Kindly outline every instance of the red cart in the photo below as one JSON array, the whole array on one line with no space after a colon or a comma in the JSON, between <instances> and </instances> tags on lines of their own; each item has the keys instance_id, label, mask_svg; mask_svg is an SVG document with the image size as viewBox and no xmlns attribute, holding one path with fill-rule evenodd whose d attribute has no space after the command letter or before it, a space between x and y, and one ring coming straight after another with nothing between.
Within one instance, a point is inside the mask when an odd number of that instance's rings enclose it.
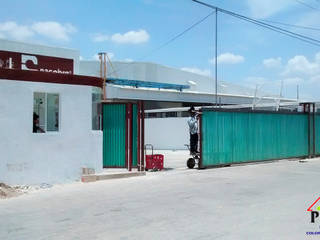
<instances>
[{"instance_id":1,"label":"red cart","mask_svg":"<svg viewBox=\"0 0 320 240\"><path fill-rule=\"evenodd\" d=\"M148 153L147 152L148 147L152 150L152 154L150 155L148 155L146 154L146 161L145 170L148 171L148 170L159 171L163 169L164 165L164 155L160 154L153 154L153 145L151 144L146 144L145 147L145 153Z\"/></svg>"}]
</instances>

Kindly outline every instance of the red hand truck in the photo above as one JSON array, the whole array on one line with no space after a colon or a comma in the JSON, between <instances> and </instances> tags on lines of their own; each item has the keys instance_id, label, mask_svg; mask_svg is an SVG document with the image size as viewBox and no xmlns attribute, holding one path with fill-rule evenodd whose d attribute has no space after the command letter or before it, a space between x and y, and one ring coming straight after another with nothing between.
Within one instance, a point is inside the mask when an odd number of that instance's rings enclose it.
<instances>
[{"instance_id":1,"label":"red hand truck","mask_svg":"<svg viewBox=\"0 0 320 240\"><path fill-rule=\"evenodd\" d=\"M151 148L148 148L152 150L152 154L150 155L148 155L146 154L146 162L145 169L146 171L150 170L155 171L159 171L163 169L164 165L164 155L160 154L153 154L153 149L153 145L151 144L146 144L145 147L145 153L148 153L147 152L147 148L149 147Z\"/></svg>"}]
</instances>

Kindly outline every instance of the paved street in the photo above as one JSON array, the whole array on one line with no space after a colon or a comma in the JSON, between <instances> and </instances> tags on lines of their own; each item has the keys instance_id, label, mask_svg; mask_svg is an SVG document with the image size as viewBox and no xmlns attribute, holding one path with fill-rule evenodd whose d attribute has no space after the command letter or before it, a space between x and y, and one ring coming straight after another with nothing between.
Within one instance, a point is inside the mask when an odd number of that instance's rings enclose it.
<instances>
[{"instance_id":1,"label":"paved street","mask_svg":"<svg viewBox=\"0 0 320 240\"><path fill-rule=\"evenodd\" d=\"M0 200L0 239L32 240L41 239L173 239L280 239L311 239L306 235L306 231L319 231L320 220L314 224L310 224L310 214L306 210L319 196L319 187L320 159L304 162L283 160L279 162L203 170L189 170L182 168L160 172L149 173L144 177L104 181L84 184L78 183L55 186L49 189L33 192L14 199Z\"/></svg>"}]
</instances>

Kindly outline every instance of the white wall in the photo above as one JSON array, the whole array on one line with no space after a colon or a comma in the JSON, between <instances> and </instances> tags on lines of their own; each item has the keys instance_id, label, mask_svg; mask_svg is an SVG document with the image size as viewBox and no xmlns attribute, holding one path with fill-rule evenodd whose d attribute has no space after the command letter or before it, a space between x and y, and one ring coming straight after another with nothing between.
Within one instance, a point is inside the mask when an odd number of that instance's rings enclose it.
<instances>
[{"instance_id":1,"label":"white wall","mask_svg":"<svg viewBox=\"0 0 320 240\"><path fill-rule=\"evenodd\" d=\"M102 131L91 131L91 96L92 88L88 86L84 86L44 83L39 83L5 80L0 80L0 182L4 182L10 184L24 184L57 183L78 180L81 174L81 167L88 167L93 168L98 172L102 171ZM60 131L55 133L32 133L33 121L33 92L40 92L59 93L60 101Z\"/></svg>"},{"instance_id":2,"label":"white wall","mask_svg":"<svg viewBox=\"0 0 320 240\"><path fill-rule=\"evenodd\" d=\"M186 146L183 144L189 144L189 132L187 122L187 118L174 118L145 118L145 144L152 144L154 147L154 149L169 150L187 150Z\"/></svg>"}]
</instances>

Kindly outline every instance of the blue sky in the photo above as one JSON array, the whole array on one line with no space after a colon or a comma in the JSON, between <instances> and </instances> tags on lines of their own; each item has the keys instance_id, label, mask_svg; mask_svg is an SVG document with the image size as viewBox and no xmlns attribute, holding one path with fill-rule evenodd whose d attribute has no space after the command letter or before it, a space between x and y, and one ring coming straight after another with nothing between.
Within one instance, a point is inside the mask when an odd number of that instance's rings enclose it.
<instances>
[{"instance_id":1,"label":"blue sky","mask_svg":"<svg viewBox=\"0 0 320 240\"><path fill-rule=\"evenodd\" d=\"M98 52L107 51L112 59L128 61L137 60L154 62L182 69L207 75L214 75L214 66L211 61L214 56L214 16L210 17L205 21L159 51L153 52L159 46L197 21L209 14L212 10L188 0L98 0L94 1L84 0L57 0L53 1L37 0L22 1L18 0L2 1L0 19L0 37L8 39L79 49L83 59L93 60ZM258 94L266 91L278 95L283 81L283 96L295 98L297 85L299 85L301 98L320 100L320 48L270 31L223 14L219 13L218 27L219 31L218 39L219 71L218 79L235 83L259 89ZM207 0L208 3L251 17L261 20L270 20L299 25L320 28L320 1L316 0L227 0ZM297 28L285 27L289 30L315 38L320 40L320 31L302 30ZM315 9L304 6L301 2L308 4Z\"/></svg>"}]
</instances>

